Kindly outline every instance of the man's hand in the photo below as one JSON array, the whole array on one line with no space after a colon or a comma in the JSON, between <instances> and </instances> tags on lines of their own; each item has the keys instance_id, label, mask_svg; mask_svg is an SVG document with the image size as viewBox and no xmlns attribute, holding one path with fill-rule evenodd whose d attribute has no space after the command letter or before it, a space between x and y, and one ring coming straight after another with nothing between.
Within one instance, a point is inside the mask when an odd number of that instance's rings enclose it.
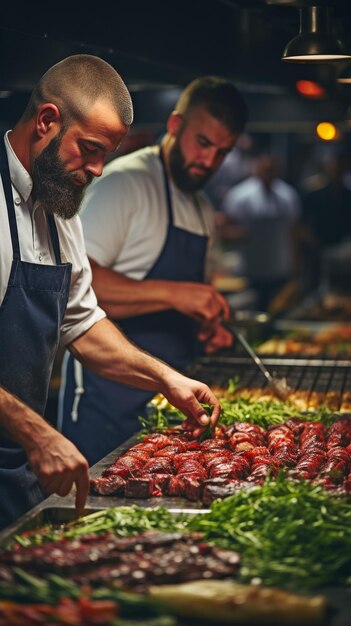
<instances>
[{"instance_id":1,"label":"man's hand","mask_svg":"<svg viewBox=\"0 0 351 626\"><path fill-rule=\"evenodd\" d=\"M174 282L172 285L171 298L171 302L172 307L182 313L198 320L198 321L212 323L219 320L220 318L228 320L230 312L228 302L213 286L208 284L181 282L180 283Z\"/></svg>"},{"instance_id":2,"label":"man's hand","mask_svg":"<svg viewBox=\"0 0 351 626\"><path fill-rule=\"evenodd\" d=\"M185 414L187 418L183 423L184 428L191 431L196 438L210 425L213 429L216 425L220 414L221 408L218 400L209 387L203 383L186 377L174 371L172 376L169 380L162 392L171 404ZM212 406L212 412L209 416L200 403Z\"/></svg>"},{"instance_id":3,"label":"man's hand","mask_svg":"<svg viewBox=\"0 0 351 626\"><path fill-rule=\"evenodd\" d=\"M89 484L88 463L75 446L68 440L54 429L50 429L50 432L45 434L42 440L39 441L37 446L27 449L28 460L32 470L36 475L40 485L48 495L55 493L61 496L66 496L71 490L75 483L76 489L76 496L75 503L78 516L83 513L86 500L89 490Z\"/></svg>"},{"instance_id":4,"label":"man's hand","mask_svg":"<svg viewBox=\"0 0 351 626\"><path fill-rule=\"evenodd\" d=\"M233 335L225 328L219 323L213 324L204 324L201 329L198 335L198 340L205 342L205 351L207 354L211 354L222 348L228 348L232 346L233 342Z\"/></svg>"}]
</instances>

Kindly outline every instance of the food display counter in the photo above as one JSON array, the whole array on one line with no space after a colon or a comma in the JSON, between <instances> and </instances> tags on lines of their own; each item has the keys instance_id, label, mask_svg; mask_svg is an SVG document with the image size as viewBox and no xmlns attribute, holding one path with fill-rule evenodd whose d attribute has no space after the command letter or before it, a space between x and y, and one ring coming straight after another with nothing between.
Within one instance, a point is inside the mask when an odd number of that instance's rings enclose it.
<instances>
[{"instance_id":1,"label":"food display counter","mask_svg":"<svg viewBox=\"0 0 351 626\"><path fill-rule=\"evenodd\" d=\"M269 394L262 374L247 357L212 356L198 359L189 370L189 374L211 385L223 398L223 415L227 419L211 438L208 432L201 442L187 442L187 451L182 448L181 432L170 409L168 424L146 439L137 434L95 464L90 471L92 492L87 499L85 520L76 523L73 495L62 498L53 495L0 534L0 547L9 549L16 535L22 537L19 545L23 548L33 529L51 526L46 535L52 540L52 533L66 532L75 542L71 552L86 550L86 543L104 541L95 538L99 520L126 540L135 515L144 522L139 532L161 531L173 534L170 541L178 542L181 523L188 534L179 554L175 545L157 553L168 563L162 584L152 585L161 594L169 589L168 605L149 620L141 618L145 607L141 606L135 623L162 626L161 618L170 618L163 626L188 626L198 624L277 624L333 626L350 626L351 590L347 583L351 575L351 529L350 470L351 430L349 422L351 414L351 360L341 359L268 357L264 361L277 376L286 378L293 391L288 411ZM93 489L102 477L117 475L137 484L139 466L136 460L143 451L142 444L149 447L150 455L143 462L165 458L169 452L176 456L192 455L187 481L193 494L202 471L194 452L205 459L207 475L214 497L206 500L182 494L170 495L156 481L147 497L139 489L108 494L93 493ZM207 592L210 596L217 584L225 583L215 594L217 599L223 597L222 607L210 605L199 614L190 613L200 602L205 608L204 592L190 586L199 563L191 556L198 554L200 535L202 544L214 544L214 552L207 552L211 565L206 565L204 585L208 584ZM119 590L108 579L94 585L93 600L105 593L123 606ZM77 566L70 570L65 563L48 576L60 588L63 574L70 583L77 585ZM251 596L242 603L246 612L237 619L234 604L228 605L228 585L232 599L249 588ZM126 576L142 576L134 552L130 556ZM251 459L252 467L245 477L234 457ZM223 471L229 470L220 461L227 452L230 457L230 487ZM141 536L137 542L140 558L144 561L145 544L150 538ZM123 460L134 448L137 452L131 467L123 466ZM153 412L162 410L162 400L155 399L150 408L150 426ZM259 594L255 600L252 594L269 589L264 611ZM257 412L250 412L260 402L267 419L262 422ZM47 560L52 559L61 544L49 545ZM178 437L176 454L171 450L173 441L166 441L167 437ZM7 565L0 552L0 576L4 574ZM293 432L295 441L292 459L288 447ZM229 421L230 413L237 399L240 408ZM284 474L278 471L282 453L285 459ZM177 567L169 566L169 555L174 553ZM230 562L233 569L227 579L223 573ZM294 599L272 591L281 587L282 593L292 594ZM121 575L115 563L111 578ZM315 467L331 469L330 473L315 471ZM24 576L33 576L30 562ZM220 615L223 608L223 620L213 617L214 610ZM270 454L273 460L268 472L266 462ZM169 582L166 576L174 576L173 585L163 584ZM216 448L215 443L225 438L226 443ZM319 607L312 610L306 598ZM174 572L181 565L181 572L179 579ZM283 601L284 613L276 612ZM297 466L305 473L297 477ZM177 596L178 608L174 606L174 592ZM102 623L119 625L118 621L107 621ZM243 589L229 586L233 584L243 585ZM95 547L95 560L101 547ZM192 599L190 608L185 597ZM182 606L186 616L179 614Z\"/></svg>"}]
</instances>

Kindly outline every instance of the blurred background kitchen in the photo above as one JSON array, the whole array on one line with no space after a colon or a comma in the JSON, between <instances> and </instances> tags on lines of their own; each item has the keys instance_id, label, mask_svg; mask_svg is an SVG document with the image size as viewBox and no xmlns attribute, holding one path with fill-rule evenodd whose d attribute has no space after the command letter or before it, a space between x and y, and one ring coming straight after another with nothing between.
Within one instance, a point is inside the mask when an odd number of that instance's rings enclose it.
<instances>
[{"instance_id":1,"label":"blurred background kitchen","mask_svg":"<svg viewBox=\"0 0 351 626\"><path fill-rule=\"evenodd\" d=\"M70 54L87 53L99 55L117 68L129 87L135 108L135 121L129 135L113 158L159 141L167 118L184 86L199 75L216 74L233 79L248 104L249 120L245 133L206 188L214 207L217 231L210 262L210 280L227 297L235 316L248 311L261 311L275 318L348 321L351 311L351 10L350 0L179 0L175 3L158 0L122 2L105 2L91 10L85 2L77 2L48 11L44 3L4 2L0 20L0 126L2 132L11 127L22 111L36 81L47 68ZM57 366L52 384L53 394L59 383L59 370Z\"/></svg>"}]
</instances>

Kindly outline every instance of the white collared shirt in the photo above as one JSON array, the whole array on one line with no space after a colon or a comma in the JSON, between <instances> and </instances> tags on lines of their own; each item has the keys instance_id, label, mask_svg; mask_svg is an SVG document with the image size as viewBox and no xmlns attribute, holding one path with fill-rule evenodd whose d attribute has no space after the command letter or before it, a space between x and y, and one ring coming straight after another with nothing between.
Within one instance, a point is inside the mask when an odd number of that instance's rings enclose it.
<instances>
[{"instance_id":1,"label":"white collared shirt","mask_svg":"<svg viewBox=\"0 0 351 626\"><path fill-rule=\"evenodd\" d=\"M86 254L80 218L76 216L68 221L54 215L59 238L62 264L68 262L72 263L72 275L68 303L61 329L61 341L66 345L88 330L93 324L105 317L105 313L97 305L96 297L91 285L91 270ZM19 161L10 144L6 132L5 143L8 157L20 247L21 260L26 262L50 265L56 264L53 248L51 244L46 215L37 201L33 204L31 196L33 183L29 174ZM2 304L7 288L13 257L13 253L6 202L1 180L0 187L0 304Z\"/></svg>"}]
</instances>

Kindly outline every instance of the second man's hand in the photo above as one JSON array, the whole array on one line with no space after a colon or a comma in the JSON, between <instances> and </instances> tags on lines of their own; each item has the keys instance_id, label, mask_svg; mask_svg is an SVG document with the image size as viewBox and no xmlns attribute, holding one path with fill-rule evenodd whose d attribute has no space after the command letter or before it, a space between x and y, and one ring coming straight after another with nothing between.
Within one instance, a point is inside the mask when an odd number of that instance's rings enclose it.
<instances>
[{"instance_id":1,"label":"second man's hand","mask_svg":"<svg viewBox=\"0 0 351 626\"><path fill-rule=\"evenodd\" d=\"M174 282L172 286L170 302L173 308L184 314L194 318L201 322L209 323L213 323L222 319L228 320L230 313L228 302L212 285L192 282Z\"/></svg>"},{"instance_id":2,"label":"second man's hand","mask_svg":"<svg viewBox=\"0 0 351 626\"><path fill-rule=\"evenodd\" d=\"M205 343L205 350L206 354L211 354L221 349L231 347L233 344L233 334L228 331L220 322L217 322L213 324L208 324L204 323L201 328L198 334L198 339Z\"/></svg>"}]
</instances>

